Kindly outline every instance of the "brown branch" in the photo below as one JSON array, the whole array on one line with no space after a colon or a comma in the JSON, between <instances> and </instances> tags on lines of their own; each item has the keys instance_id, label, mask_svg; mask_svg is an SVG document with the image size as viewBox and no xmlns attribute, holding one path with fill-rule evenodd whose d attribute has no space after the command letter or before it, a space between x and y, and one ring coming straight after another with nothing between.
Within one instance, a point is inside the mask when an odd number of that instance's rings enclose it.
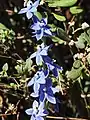
<instances>
[{"instance_id":1,"label":"brown branch","mask_svg":"<svg viewBox=\"0 0 90 120\"><path fill-rule=\"evenodd\" d=\"M87 120L89 119L78 118L74 118L66 117L68 118L62 117L58 117L48 116L45 118L56 120ZM14 115L18 115L15 113L13 114L9 113L7 114L0 114L0 118L2 115L3 117L5 116Z\"/></svg>"},{"instance_id":2,"label":"brown branch","mask_svg":"<svg viewBox=\"0 0 90 120\"><path fill-rule=\"evenodd\" d=\"M89 119L78 118L74 118L66 117L68 118L62 117L56 117L52 116L48 116L45 118L56 120L87 120Z\"/></svg>"},{"instance_id":3,"label":"brown branch","mask_svg":"<svg viewBox=\"0 0 90 120\"><path fill-rule=\"evenodd\" d=\"M9 113L7 114L0 114L0 117L4 116L2 117L12 115L16 115L16 113L13 114Z\"/></svg>"}]
</instances>

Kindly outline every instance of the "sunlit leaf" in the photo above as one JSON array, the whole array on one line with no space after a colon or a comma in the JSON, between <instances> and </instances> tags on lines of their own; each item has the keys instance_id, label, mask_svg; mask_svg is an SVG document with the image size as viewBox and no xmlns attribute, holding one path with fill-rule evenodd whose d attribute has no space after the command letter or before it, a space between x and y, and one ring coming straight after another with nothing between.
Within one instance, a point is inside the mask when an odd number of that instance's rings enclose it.
<instances>
[{"instance_id":1,"label":"sunlit leaf","mask_svg":"<svg viewBox=\"0 0 90 120\"><path fill-rule=\"evenodd\" d=\"M7 71L8 69L8 65L9 64L5 63L2 68L4 70L2 71Z\"/></svg>"},{"instance_id":2,"label":"sunlit leaf","mask_svg":"<svg viewBox=\"0 0 90 120\"><path fill-rule=\"evenodd\" d=\"M70 79L74 80L78 78L79 77L80 77L82 69L82 67L78 68L80 69L73 69L72 67L72 70L67 72L67 77Z\"/></svg>"},{"instance_id":3,"label":"sunlit leaf","mask_svg":"<svg viewBox=\"0 0 90 120\"><path fill-rule=\"evenodd\" d=\"M73 5L78 1L76 0L47 0L45 1L49 3L49 7L69 7Z\"/></svg>"},{"instance_id":4,"label":"sunlit leaf","mask_svg":"<svg viewBox=\"0 0 90 120\"><path fill-rule=\"evenodd\" d=\"M42 16L40 12L35 12L34 15L38 17L39 20L43 19L42 18Z\"/></svg>"},{"instance_id":5,"label":"sunlit leaf","mask_svg":"<svg viewBox=\"0 0 90 120\"><path fill-rule=\"evenodd\" d=\"M0 23L0 29L8 29L4 24Z\"/></svg>"},{"instance_id":6,"label":"sunlit leaf","mask_svg":"<svg viewBox=\"0 0 90 120\"><path fill-rule=\"evenodd\" d=\"M52 13L57 20L62 21L66 21L66 18L63 16L53 13Z\"/></svg>"},{"instance_id":7,"label":"sunlit leaf","mask_svg":"<svg viewBox=\"0 0 90 120\"><path fill-rule=\"evenodd\" d=\"M75 6L70 8L70 12L73 14L77 14L83 12L83 9L79 8L81 7Z\"/></svg>"},{"instance_id":8,"label":"sunlit leaf","mask_svg":"<svg viewBox=\"0 0 90 120\"><path fill-rule=\"evenodd\" d=\"M63 40L55 36L53 36L52 39L53 42L56 42L60 44L63 44L65 42Z\"/></svg>"},{"instance_id":9,"label":"sunlit leaf","mask_svg":"<svg viewBox=\"0 0 90 120\"><path fill-rule=\"evenodd\" d=\"M81 63L81 61L79 60L77 60L73 63L73 67L77 69L80 67Z\"/></svg>"}]
</instances>

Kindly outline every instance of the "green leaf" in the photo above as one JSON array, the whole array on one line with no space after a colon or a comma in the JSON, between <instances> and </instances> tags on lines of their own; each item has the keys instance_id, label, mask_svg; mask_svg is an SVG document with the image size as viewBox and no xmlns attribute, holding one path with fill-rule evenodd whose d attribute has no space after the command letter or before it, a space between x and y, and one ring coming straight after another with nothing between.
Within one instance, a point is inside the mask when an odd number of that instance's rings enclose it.
<instances>
[{"instance_id":1,"label":"green leaf","mask_svg":"<svg viewBox=\"0 0 90 120\"><path fill-rule=\"evenodd\" d=\"M45 1L50 3L48 3L49 7L69 7L73 5L78 1L76 0L47 0Z\"/></svg>"},{"instance_id":2,"label":"green leaf","mask_svg":"<svg viewBox=\"0 0 90 120\"><path fill-rule=\"evenodd\" d=\"M28 73L30 71L32 67L31 68L32 62L32 61L29 57L26 61L26 64L24 68L26 70L28 70Z\"/></svg>"},{"instance_id":3,"label":"green leaf","mask_svg":"<svg viewBox=\"0 0 90 120\"><path fill-rule=\"evenodd\" d=\"M80 69L74 69L73 67L71 71L68 71L67 76L68 78L74 80L78 78L79 77L80 77L82 69L82 67L78 68Z\"/></svg>"},{"instance_id":4,"label":"green leaf","mask_svg":"<svg viewBox=\"0 0 90 120\"><path fill-rule=\"evenodd\" d=\"M90 46L90 29L87 29L85 32L80 35L77 42L76 43L76 47L81 49L85 48L85 44L88 45ZM86 44L86 43L87 43L88 44Z\"/></svg>"},{"instance_id":5,"label":"green leaf","mask_svg":"<svg viewBox=\"0 0 90 120\"><path fill-rule=\"evenodd\" d=\"M8 29L4 24L0 23L0 29L7 29L8 31Z\"/></svg>"},{"instance_id":6,"label":"green leaf","mask_svg":"<svg viewBox=\"0 0 90 120\"><path fill-rule=\"evenodd\" d=\"M73 64L73 67L77 69L81 66L81 61L80 60L76 60Z\"/></svg>"},{"instance_id":7,"label":"green leaf","mask_svg":"<svg viewBox=\"0 0 90 120\"><path fill-rule=\"evenodd\" d=\"M86 32L86 36L84 36L88 38L86 39L89 46L90 46L90 30L89 28Z\"/></svg>"},{"instance_id":8,"label":"green leaf","mask_svg":"<svg viewBox=\"0 0 90 120\"><path fill-rule=\"evenodd\" d=\"M8 65L9 64L5 63L2 68L4 72L5 70L5 73L8 69Z\"/></svg>"},{"instance_id":9,"label":"green leaf","mask_svg":"<svg viewBox=\"0 0 90 120\"><path fill-rule=\"evenodd\" d=\"M70 8L70 12L73 14L78 14L82 12L83 12L83 8L82 10L79 6L75 6Z\"/></svg>"},{"instance_id":10,"label":"green leaf","mask_svg":"<svg viewBox=\"0 0 90 120\"><path fill-rule=\"evenodd\" d=\"M19 74L22 74L23 72L23 66L22 65L19 65L15 66L15 68Z\"/></svg>"},{"instance_id":11,"label":"green leaf","mask_svg":"<svg viewBox=\"0 0 90 120\"><path fill-rule=\"evenodd\" d=\"M58 15L54 13L52 13L57 20L62 21L66 21L66 18L64 16Z\"/></svg>"},{"instance_id":12,"label":"green leaf","mask_svg":"<svg viewBox=\"0 0 90 120\"><path fill-rule=\"evenodd\" d=\"M86 94L88 91L89 87L87 86L85 86L84 91Z\"/></svg>"},{"instance_id":13,"label":"green leaf","mask_svg":"<svg viewBox=\"0 0 90 120\"><path fill-rule=\"evenodd\" d=\"M57 30L57 34L59 38L65 41L70 41L70 39L68 35L62 28L58 28Z\"/></svg>"},{"instance_id":14,"label":"green leaf","mask_svg":"<svg viewBox=\"0 0 90 120\"><path fill-rule=\"evenodd\" d=\"M51 31L54 32L56 32L57 28L54 24L48 24L49 27L51 27Z\"/></svg>"},{"instance_id":15,"label":"green leaf","mask_svg":"<svg viewBox=\"0 0 90 120\"><path fill-rule=\"evenodd\" d=\"M77 48L84 49L85 48L85 44L83 42L79 41L75 42Z\"/></svg>"},{"instance_id":16,"label":"green leaf","mask_svg":"<svg viewBox=\"0 0 90 120\"><path fill-rule=\"evenodd\" d=\"M60 44L63 44L65 42L63 40L55 36L53 36L52 39L53 42L56 42Z\"/></svg>"},{"instance_id":17,"label":"green leaf","mask_svg":"<svg viewBox=\"0 0 90 120\"><path fill-rule=\"evenodd\" d=\"M35 12L34 15L37 16L37 17L40 21L42 18L42 16L40 12Z\"/></svg>"}]
</instances>

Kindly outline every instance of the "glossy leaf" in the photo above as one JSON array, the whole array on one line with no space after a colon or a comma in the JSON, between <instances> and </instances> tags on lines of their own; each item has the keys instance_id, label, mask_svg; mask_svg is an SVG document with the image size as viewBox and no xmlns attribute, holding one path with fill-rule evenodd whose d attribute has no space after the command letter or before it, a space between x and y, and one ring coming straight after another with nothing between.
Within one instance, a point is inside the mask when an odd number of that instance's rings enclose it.
<instances>
[{"instance_id":1,"label":"glossy leaf","mask_svg":"<svg viewBox=\"0 0 90 120\"><path fill-rule=\"evenodd\" d=\"M8 64L6 63L4 64L2 69L4 70L2 71L7 71L8 69Z\"/></svg>"},{"instance_id":2,"label":"glossy leaf","mask_svg":"<svg viewBox=\"0 0 90 120\"><path fill-rule=\"evenodd\" d=\"M59 44L63 44L65 42L63 40L55 36L53 36L52 39L52 41Z\"/></svg>"},{"instance_id":3,"label":"glossy leaf","mask_svg":"<svg viewBox=\"0 0 90 120\"><path fill-rule=\"evenodd\" d=\"M8 30L8 29L4 24L0 23L0 29L4 29Z\"/></svg>"},{"instance_id":4,"label":"glossy leaf","mask_svg":"<svg viewBox=\"0 0 90 120\"><path fill-rule=\"evenodd\" d=\"M77 69L80 67L81 63L81 61L79 60L77 60L73 63L73 67Z\"/></svg>"},{"instance_id":5,"label":"glossy leaf","mask_svg":"<svg viewBox=\"0 0 90 120\"><path fill-rule=\"evenodd\" d=\"M53 13L52 13L57 20L62 21L66 21L66 18L63 16Z\"/></svg>"},{"instance_id":6,"label":"glossy leaf","mask_svg":"<svg viewBox=\"0 0 90 120\"><path fill-rule=\"evenodd\" d=\"M68 78L74 80L78 78L79 77L80 77L82 69L82 67L78 68L80 69L73 69L73 67L71 71L68 71L67 76Z\"/></svg>"},{"instance_id":7,"label":"glossy leaf","mask_svg":"<svg viewBox=\"0 0 90 120\"><path fill-rule=\"evenodd\" d=\"M34 15L37 16L37 17L40 21L42 18L42 16L40 12L35 12Z\"/></svg>"},{"instance_id":8,"label":"glossy leaf","mask_svg":"<svg viewBox=\"0 0 90 120\"><path fill-rule=\"evenodd\" d=\"M79 8L81 7L75 6L70 8L70 12L73 14L77 14L83 12L83 9Z\"/></svg>"},{"instance_id":9,"label":"glossy leaf","mask_svg":"<svg viewBox=\"0 0 90 120\"><path fill-rule=\"evenodd\" d=\"M69 7L73 5L78 1L76 0L46 0L46 2L49 2L49 7Z\"/></svg>"}]
</instances>

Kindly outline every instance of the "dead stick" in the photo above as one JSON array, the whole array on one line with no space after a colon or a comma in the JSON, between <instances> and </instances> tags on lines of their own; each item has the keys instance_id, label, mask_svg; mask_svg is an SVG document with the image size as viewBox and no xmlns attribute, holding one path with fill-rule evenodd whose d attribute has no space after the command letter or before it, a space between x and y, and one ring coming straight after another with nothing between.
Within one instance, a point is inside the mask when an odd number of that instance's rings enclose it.
<instances>
[{"instance_id":1,"label":"dead stick","mask_svg":"<svg viewBox=\"0 0 90 120\"><path fill-rule=\"evenodd\" d=\"M72 118L66 117L68 118L62 117L56 117L52 116L48 116L45 118L51 119L60 120L64 119L65 120L87 120L89 119L77 118Z\"/></svg>"}]
</instances>

